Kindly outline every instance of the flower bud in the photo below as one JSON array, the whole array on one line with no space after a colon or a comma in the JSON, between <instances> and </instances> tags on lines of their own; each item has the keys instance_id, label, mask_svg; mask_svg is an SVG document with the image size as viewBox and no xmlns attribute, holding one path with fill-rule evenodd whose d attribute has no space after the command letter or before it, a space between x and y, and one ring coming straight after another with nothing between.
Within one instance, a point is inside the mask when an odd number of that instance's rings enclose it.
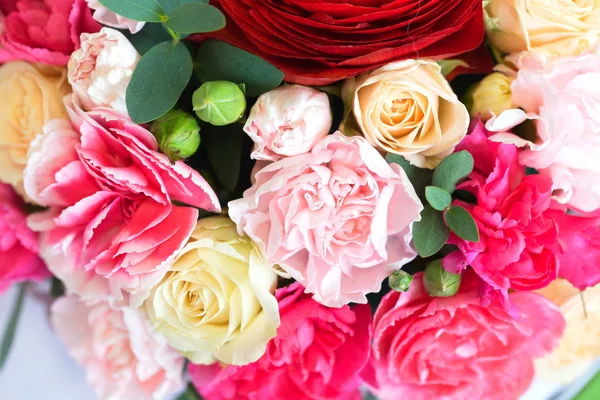
<instances>
[{"instance_id":1,"label":"flower bud","mask_svg":"<svg viewBox=\"0 0 600 400\"><path fill-rule=\"evenodd\" d=\"M241 88L234 83L226 81L214 81L204 83L200 88L195 91L192 98L193 108L197 115L201 120L209 123L215 126L222 126L230 124L240 120L246 108L246 101L245 96Z\"/></svg>"},{"instance_id":2,"label":"flower bud","mask_svg":"<svg viewBox=\"0 0 600 400\"><path fill-rule=\"evenodd\" d=\"M472 88L469 92L470 113L472 117L480 116L485 121L491 118L493 113L498 116L504 111L515 108L512 99L511 83L514 80L499 72L494 72L486 77Z\"/></svg>"},{"instance_id":3,"label":"flower bud","mask_svg":"<svg viewBox=\"0 0 600 400\"><path fill-rule=\"evenodd\" d=\"M408 291L411 283L414 277L406 272L401 270L397 270L392 273L389 277L388 281L390 288L398 292L404 292Z\"/></svg>"},{"instance_id":4,"label":"flower bud","mask_svg":"<svg viewBox=\"0 0 600 400\"><path fill-rule=\"evenodd\" d=\"M454 274L447 271L443 268L441 259L431 263L426 267L423 279L424 286L429 295L433 297L450 297L456 294L460 288L461 278L461 274Z\"/></svg>"},{"instance_id":5,"label":"flower bud","mask_svg":"<svg viewBox=\"0 0 600 400\"><path fill-rule=\"evenodd\" d=\"M200 144L200 127L194 117L180 110L172 110L154 122L151 129L153 134L159 143L160 150L173 162L191 157L197 151Z\"/></svg>"}]
</instances>

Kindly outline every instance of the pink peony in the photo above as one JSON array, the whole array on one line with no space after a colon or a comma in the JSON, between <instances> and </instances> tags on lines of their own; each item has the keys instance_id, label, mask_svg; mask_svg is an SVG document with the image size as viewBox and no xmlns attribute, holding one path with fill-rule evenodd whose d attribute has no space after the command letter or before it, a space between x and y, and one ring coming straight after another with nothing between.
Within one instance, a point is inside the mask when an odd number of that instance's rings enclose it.
<instances>
[{"instance_id":1,"label":"pink peony","mask_svg":"<svg viewBox=\"0 0 600 400\"><path fill-rule=\"evenodd\" d=\"M455 202L468 210L475 220L480 232L480 243L465 241L456 237L451 238L451 242L458 245L459 250L452 253L444 259L444 267L451 272L459 272L469 264L487 284L504 292L510 288L520 290L531 290L544 287L557 276L559 265L558 256L563 251L558 240L558 227L554 219L563 212L554 208L551 198L552 181L547 176L535 175L525 176L524 168L518 164L518 149L513 145L493 142L488 139L488 133L479 121L458 147L456 151L467 150L474 156L475 168L467 180L457 188L474 193L478 204L470 204L459 201Z\"/></svg>"},{"instance_id":2,"label":"pink peony","mask_svg":"<svg viewBox=\"0 0 600 400\"><path fill-rule=\"evenodd\" d=\"M492 302L487 307L481 306L478 297L478 277L468 272L464 274L459 294L448 298L432 298L426 292L422 283L422 274L417 274L407 293L390 292L384 297L375 314L372 362L371 368L366 369L363 376L381 400L403 399L420 400L441 399L464 400L476 399L497 400L516 399L528 388L534 375L532 358L546 354L557 345L565 326L564 320L559 310L541 295L524 292L511 293L509 297L518 314L514 319L505 311L500 302Z\"/></svg>"},{"instance_id":3,"label":"pink peony","mask_svg":"<svg viewBox=\"0 0 600 400\"><path fill-rule=\"evenodd\" d=\"M69 291L80 295L86 300L106 299L118 302L130 296L131 305L138 306L149 294L150 289L163 278L171 262L189 238L198 218L197 208L172 205L172 201L212 211L219 211L220 207L215 193L199 174L182 162L171 164L166 156L159 153L156 141L150 132L126 119L111 109L99 108L87 113L70 100L66 103L73 125L56 121L45 127L45 134L32 143L25 179L26 190L30 197L44 206L50 206L49 211L30 216L30 225L41 234L41 253L53 273L63 280Z\"/></svg>"},{"instance_id":4,"label":"pink peony","mask_svg":"<svg viewBox=\"0 0 600 400\"><path fill-rule=\"evenodd\" d=\"M338 307L351 302L366 303L366 293L379 291L382 281L393 271L400 268L417 255L410 244L412 237L412 223L420 218L422 205L404 171L396 164L388 165L382 156L361 137L346 137L337 132L321 140L309 153L283 159L266 166L257 173L254 185L244 193L243 198L229 203L229 213L241 232L245 232L260 246L269 263L278 264L295 279L303 284L316 300L328 306Z\"/></svg>"},{"instance_id":5,"label":"pink peony","mask_svg":"<svg viewBox=\"0 0 600 400\"><path fill-rule=\"evenodd\" d=\"M25 213L22 208L24 204L11 186L0 182L0 293L14 283L32 280L40 280L50 276L43 262L38 255L38 240L36 234L27 227Z\"/></svg>"},{"instance_id":6,"label":"pink peony","mask_svg":"<svg viewBox=\"0 0 600 400\"><path fill-rule=\"evenodd\" d=\"M301 285L295 284L278 290L276 296L279 302L281 321L277 336L269 344L265 355L256 362L242 367L231 366L223 368L217 364L208 366L190 364L189 371L194 385L207 400L259 400L263 399L326 400L361 400L359 374L368 360L370 352L371 330L371 311L368 305L346 306L336 309L324 307L305 294Z\"/></svg>"},{"instance_id":7,"label":"pink peony","mask_svg":"<svg viewBox=\"0 0 600 400\"><path fill-rule=\"evenodd\" d=\"M52 304L51 315L52 325L60 338L68 348L71 355L86 371L89 384L95 391L99 399L162 399L182 388L183 357L167 345L165 338L157 333L141 311L129 308L125 308L118 310L112 309L105 303L99 303L88 307L75 296L68 296L59 299Z\"/></svg>"},{"instance_id":8,"label":"pink peony","mask_svg":"<svg viewBox=\"0 0 600 400\"><path fill-rule=\"evenodd\" d=\"M538 170L541 174L552 178L554 193L557 199L571 208L588 213L600 209L600 164L598 157L600 150L600 59L598 55L589 54L575 57L552 58L530 55L515 56L511 60L520 68L512 87L512 98L514 103L525 111L515 110L506 111L497 118L488 122L488 129L500 132L491 139L526 147L520 156L520 163ZM537 127L537 138L531 142L507 131L528 119L534 119Z\"/></svg>"},{"instance_id":9,"label":"pink peony","mask_svg":"<svg viewBox=\"0 0 600 400\"><path fill-rule=\"evenodd\" d=\"M79 37L82 32L97 32L102 27L93 19L85 0L0 0L0 14L5 14L4 29L0 29L0 61L0 63L12 60L23 60L54 65L67 65L71 53L79 47L80 43Z\"/></svg>"}]
</instances>

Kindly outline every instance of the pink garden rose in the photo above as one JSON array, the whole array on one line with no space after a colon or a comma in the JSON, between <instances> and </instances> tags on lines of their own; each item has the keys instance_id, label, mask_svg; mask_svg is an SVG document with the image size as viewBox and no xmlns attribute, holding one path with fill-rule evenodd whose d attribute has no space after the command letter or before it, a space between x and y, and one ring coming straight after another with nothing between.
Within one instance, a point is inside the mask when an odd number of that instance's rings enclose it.
<instances>
[{"instance_id":1,"label":"pink garden rose","mask_svg":"<svg viewBox=\"0 0 600 400\"><path fill-rule=\"evenodd\" d=\"M519 110L507 110L497 118L488 122L488 129L500 132L491 139L526 147L520 156L520 162L525 165L537 169L542 175L552 177L554 194L559 201L581 212L589 213L600 209L600 163L597 158L600 153L600 90L597 85L600 80L600 56L592 54L573 57L551 58L529 55L516 56L511 59L520 68L512 87L512 101L526 112ZM521 138L510 132L511 128L527 120L533 118L537 127L537 138L532 141Z\"/></svg>"},{"instance_id":2,"label":"pink garden rose","mask_svg":"<svg viewBox=\"0 0 600 400\"><path fill-rule=\"evenodd\" d=\"M474 194L478 203L474 204L457 201L453 203L465 207L476 221L480 234L480 242L469 242L453 236L450 241L460 249L444 258L444 268L457 274L469 264L487 284L506 293L507 289L531 290L543 287L558 276L559 256L563 251L558 240L558 227L554 219L564 211L556 209L552 201L552 182L549 177L540 175L525 175L525 168L518 164L518 149L513 145L493 142L488 139L488 133L481 122L476 122L471 133L457 147L457 151L466 150L473 155L475 167L468 180L457 187Z\"/></svg>"},{"instance_id":3,"label":"pink garden rose","mask_svg":"<svg viewBox=\"0 0 600 400\"><path fill-rule=\"evenodd\" d=\"M23 209L23 202L15 192L11 186L0 182L0 293L13 284L19 282L33 280L39 280L51 276L38 254L38 236L27 227L25 213Z\"/></svg>"},{"instance_id":4,"label":"pink garden rose","mask_svg":"<svg viewBox=\"0 0 600 400\"><path fill-rule=\"evenodd\" d=\"M119 15L111 11L102 5L99 0L86 0L89 7L93 10L93 18L100 23L107 26L118 29L128 29L133 34L137 33L145 26L145 22L135 21Z\"/></svg>"},{"instance_id":5,"label":"pink garden rose","mask_svg":"<svg viewBox=\"0 0 600 400\"><path fill-rule=\"evenodd\" d=\"M0 13L5 15L4 29L0 29L0 63L12 60L22 60L54 65L66 65L72 52L80 46L80 34L84 32L97 32L101 27L92 17L91 12L84 0L0 0Z\"/></svg>"},{"instance_id":6,"label":"pink garden rose","mask_svg":"<svg viewBox=\"0 0 600 400\"><path fill-rule=\"evenodd\" d=\"M111 309L107 303L99 303L88 307L75 296L66 296L55 301L51 310L51 322L57 334L67 347L70 354L86 371L88 381L100 400L151 399L160 400L182 388L182 373L185 359L168 345L166 339L155 331L143 312L133 308Z\"/></svg>"},{"instance_id":7,"label":"pink garden rose","mask_svg":"<svg viewBox=\"0 0 600 400\"><path fill-rule=\"evenodd\" d=\"M148 295L151 288L162 279L171 262L188 240L198 218L197 208L173 205L172 201L211 211L220 211L217 197L206 181L194 170L182 162L171 164L166 156L158 152L157 142L150 132L107 108L99 108L86 113L71 98L65 102L73 124L56 121L46 126L44 134L32 143L29 160L25 173L25 188L30 197L42 205L50 207L48 211L30 216L30 226L41 233L41 254L51 271L64 282L69 292L79 294L85 300L107 299L115 302L130 301L133 306L139 306Z\"/></svg>"},{"instance_id":8,"label":"pink garden rose","mask_svg":"<svg viewBox=\"0 0 600 400\"><path fill-rule=\"evenodd\" d=\"M229 366L224 368L217 364L209 366L190 364L189 369L192 381L202 396L208 400L261 400L265 399L280 400L360 400L360 373L369 359L371 335L371 311L368 305L345 306L337 309L324 307L303 292L302 286L297 284L277 290L276 296L279 303L281 322L277 335L268 345L266 354L256 362L242 367Z\"/></svg>"},{"instance_id":9,"label":"pink garden rose","mask_svg":"<svg viewBox=\"0 0 600 400\"><path fill-rule=\"evenodd\" d=\"M296 280L306 286L307 292L313 293L316 300L327 306L338 307L351 302L366 303L366 293L379 291L382 282L391 272L400 268L416 256L411 244L413 222L419 219L422 205L404 171L396 164L389 165L381 155L362 137L346 137L337 132L321 140L310 153L282 159L264 167L255 176L256 181L242 198L229 203L229 213L241 233L245 233L259 245L269 263L278 264Z\"/></svg>"},{"instance_id":10,"label":"pink garden rose","mask_svg":"<svg viewBox=\"0 0 600 400\"><path fill-rule=\"evenodd\" d=\"M391 292L384 297L375 314L373 343L372 366L364 371L363 376L381 400L409 399L414 400L448 399L457 400L485 399L490 400L518 399L529 386L534 376L533 358L546 354L557 345L565 326L564 320L559 310L541 295L525 292L510 293L509 298L517 313L515 318L508 314L499 301L492 302L487 306L482 306L478 297L478 278L470 272L465 272L458 295L446 298L435 298L428 295L422 283L422 274L417 274L407 293Z\"/></svg>"}]
</instances>

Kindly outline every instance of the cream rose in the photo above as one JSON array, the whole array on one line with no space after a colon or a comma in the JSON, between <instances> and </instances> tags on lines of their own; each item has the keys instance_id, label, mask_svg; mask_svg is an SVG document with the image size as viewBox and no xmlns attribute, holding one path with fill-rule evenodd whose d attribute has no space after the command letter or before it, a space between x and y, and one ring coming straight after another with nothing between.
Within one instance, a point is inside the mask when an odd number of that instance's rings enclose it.
<instances>
[{"instance_id":1,"label":"cream rose","mask_svg":"<svg viewBox=\"0 0 600 400\"><path fill-rule=\"evenodd\" d=\"M355 121L360 131L371 144L385 151L401 155L417 167L434 169L444 157L450 154L467 132L469 124L469 114L465 106L460 102L441 72L440 66L432 60L406 60L389 64L371 72L346 81L342 90L342 96L351 114L345 120L340 128L345 134L352 134L351 124Z\"/></svg>"},{"instance_id":2,"label":"cream rose","mask_svg":"<svg viewBox=\"0 0 600 400\"><path fill-rule=\"evenodd\" d=\"M512 98L511 82L515 79L500 72L493 72L478 83L471 89L469 94L471 99L470 110L471 117L479 117L485 121L489 120L493 115L498 115L507 110L515 108Z\"/></svg>"},{"instance_id":3,"label":"cream rose","mask_svg":"<svg viewBox=\"0 0 600 400\"><path fill-rule=\"evenodd\" d=\"M42 133L43 126L52 119L67 119L67 113L62 101L63 97L69 93L70 89L66 79L66 70L61 68L37 66L24 62L11 62L0 66L0 97L2 101L0 108L0 180L13 185L23 195L23 189L22 184L23 172L27 163L27 154L31 142L37 135Z\"/></svg>"},{"instance_id":4,"label":"cream rose","mask_svg":"<svg viewBox=\"0 0 600 400\"><path fill-rule=\"evenodd\" d=\"M565 384L573 381L588 371L591 366L600 356L600 343L597 339L600 335L600 285L588 288L582 294L566 280L561 279L553 282L547 287L539 291L542 294L558 305L566 321L566 328L560 343L549 356L536 360L536 373L543 379ZM587 313L586 317L582 300L583 296Z\"/></svg>"},{"instance_id":5,"label":"cream rose","mask_svg":"<svg viewBox=\"0 0 600 400\"><path fill-rule=\"evenodd\" d=\"M600 36L600 2L593 0L489 0L485 8L488 17L486 25L488 37L492 44L502 51L509 53L519 52L527 50L545 55L576 55L587 49L594 47L598 43Z\"/></svg>"},{"instance_id":6,"label":"cream rose","mask_svg":"<svg viewBox=\"0 0 600 400\"><path fill-rule=\"evenodd\" d=\"M211 217L199 221L188 244L184 248L165 277L154 289L146 304L150 319L171 345L196 364L209 364L218 361L229 364L242 365L256 361L264 354L268 341L274 337L280 322L278 304L274 295L277 283L277 274L265 264L258 250L250 239L237 234L235 224L227 217Z\"/></svg>"}]
</instances>

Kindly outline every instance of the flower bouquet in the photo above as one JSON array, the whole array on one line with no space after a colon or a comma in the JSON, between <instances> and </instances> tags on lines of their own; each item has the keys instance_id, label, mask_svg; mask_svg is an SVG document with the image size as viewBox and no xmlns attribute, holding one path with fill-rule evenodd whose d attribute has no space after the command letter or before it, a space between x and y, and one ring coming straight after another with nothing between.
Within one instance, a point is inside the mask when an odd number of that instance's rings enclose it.
<instances>
[{"instance_id":1,"label":"flower bouquet","mask_svg":"<svg viewBox=\"0 0 600 400\"><path fill-rule=\"evenodd\" d=\"M99 399L130 400L175 398L217 400L250 399L516 399L527 390L535 373L567 382L585 370L600 353L592 336L574 338L598 325L600 266L600 2L591 0L344 0L0 0L0 241L0 291L19 283L21 299L31 281L51 280L50 324L83 369ZM18 301L2 341L1 365L18 330Z\"/></svg>"}]
</instances>

